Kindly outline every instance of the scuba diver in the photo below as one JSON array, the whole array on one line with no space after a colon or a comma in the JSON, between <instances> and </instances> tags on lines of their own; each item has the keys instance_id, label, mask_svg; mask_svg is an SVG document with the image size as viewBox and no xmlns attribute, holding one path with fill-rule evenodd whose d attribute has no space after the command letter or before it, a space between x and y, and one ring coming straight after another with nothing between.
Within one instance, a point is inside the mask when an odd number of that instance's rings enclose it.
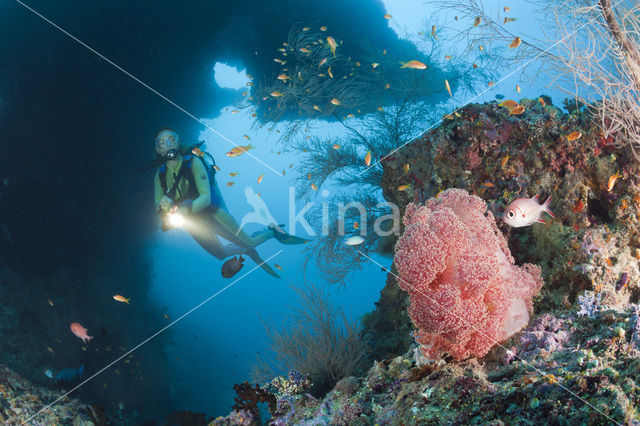
<instances>
[{"instance_id":1,"label":"scuba diver","mask_svg":"<svg viewBox=\"0 0 640 426\"><path fill-rule=\"evenodd\" d=\"M154 180L156 212L162 216L162 230L166 231L174 227L183 226L201 247L216 258L221 260L234 255L248 255L270 275L280 278L276 272L262 260L254 248L273 237L283 244L301 244L309 240L287 234L276 224L270 224L266 230L259 231L250 236L241 229L228 211L215 180L215 162L211 166L204 158L205 154L213 161L213 157L199 149L203 142L190 147L183 147L176 131L170 128L162 128L156 133L155 142L156 160L141 169L158 167ZM222 244L220 237L226 240L231 244ZM175 224L174 217L181 221Z\"/></svg>"}]
</instances>

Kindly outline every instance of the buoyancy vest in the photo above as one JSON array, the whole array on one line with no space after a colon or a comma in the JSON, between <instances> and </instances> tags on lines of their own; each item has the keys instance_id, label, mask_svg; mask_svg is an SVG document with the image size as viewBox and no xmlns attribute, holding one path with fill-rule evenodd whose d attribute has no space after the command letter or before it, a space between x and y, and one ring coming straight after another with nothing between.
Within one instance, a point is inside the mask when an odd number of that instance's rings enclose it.
<instances>
[{"instance_id":1,"label":"buoyancy vest","mask_svg":"<svg viewBox=\"0 0 640 426\"><path fill-rule=\"evenodd\" d=\"M192 168L193 158L198 158L202 163L207 173L209 182L210 204L207 209L217 210L223 202L215 182L215 170L212 165L208 164L203 157L188 154L182 156L182 163L177 175L176 174L172 188L168 188L166 179L167 167L166 163L162 164L159 169L159 178L163 193L173 200L177 204L189 199L193 200L200 195L197 187L195 183L195 179ZM188 193L184 194L180 193L180 197L176 198L179 183L182 178L187 179L188 185Z\"/></svg>"}]
</instances>

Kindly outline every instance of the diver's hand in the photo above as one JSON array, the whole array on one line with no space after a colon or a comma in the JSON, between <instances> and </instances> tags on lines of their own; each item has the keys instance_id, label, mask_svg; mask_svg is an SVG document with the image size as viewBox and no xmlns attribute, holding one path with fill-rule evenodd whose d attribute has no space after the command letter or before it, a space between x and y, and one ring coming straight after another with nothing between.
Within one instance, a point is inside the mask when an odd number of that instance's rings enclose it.
<instances>
[{"instance_id":1,"label":"diver's hand","mask_svg":"<svg viewBox=\"0 0 640 426\"><path fill-rule=\"evenodd\" d=\"M158 203L157 207L159 211L164 212L168 212L173 204L173 200L167 196L165 195Z\"/></svg>"},{"instance_id":2,"label":"diver's hand","mask_svg":"<svg viewBox=\"0 0 640 426\"><path fill-rule=\"evenodd\" d=\"M186 216L190 214L191 213L191 209L189 207L185 206L181 206L177 209L176 213L182 215L182 216Z\"/></svg>"}]
</instances>

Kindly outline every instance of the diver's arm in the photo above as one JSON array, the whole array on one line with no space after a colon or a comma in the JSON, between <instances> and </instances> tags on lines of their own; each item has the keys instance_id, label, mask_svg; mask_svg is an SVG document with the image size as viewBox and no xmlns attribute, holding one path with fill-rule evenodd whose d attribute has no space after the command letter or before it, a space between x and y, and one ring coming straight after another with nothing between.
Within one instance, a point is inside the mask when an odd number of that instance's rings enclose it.
<instances>
[{"instance_id":1,"label":"diver's arm","mask_svg":"<svg viewBox=\"0 0 640 426\"><path fill-rule=\"evenodd\" d=\"M194 158L192 161L192 170L195 182L199 195L193 202L191 206L191 212L195 213L202 210L211 204L210 186L208 174L201 161Z\"/></svg>"},{"instance_id":2,"label":"diver's arm","mask_svg":"<svg viewBox=\"0 0 640 426\"><path fill-rule=\"evenodd\" d=\"M163 190L160 181L159 175L159 171L156 171L154 178L154 191L155 205L156 211L160 210L159 202L163 197Z\"/></svg>"}]
</instances>

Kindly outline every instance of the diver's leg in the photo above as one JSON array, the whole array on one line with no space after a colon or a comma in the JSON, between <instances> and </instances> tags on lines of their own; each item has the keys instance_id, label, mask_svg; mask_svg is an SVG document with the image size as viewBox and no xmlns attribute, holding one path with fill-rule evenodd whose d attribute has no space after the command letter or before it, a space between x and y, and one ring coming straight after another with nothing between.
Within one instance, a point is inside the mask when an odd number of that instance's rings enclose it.
<instances>
[{"instance_id":1,"label":"diver's leg","mask_svg":"<svg viewBox=\"0 0 640 426\"><path fill-rule=\"evenodd\" d=\"M237 224L231 215L223 209L219 208L213 218L218 221L217 228L218 235L242 247L246 248L246 254L267 273L277 278L281 278L258 254L254 247L274 236L274 232L270 229L261 233L254 237L249 236L238 228Z\"/></svg>"},{"instance_id":2,"label":"diver's leg","mask_svg":"<svg viewBox=\"0 0 640 426\"><path fill-rule=\"evenodd\" d=\"M198 244L208 252L219 260L223 260L231 256L238 254L246 254L246 249L234 244L222 244L217 235L217 231L219 227L216 220L210 214L198 220L196 219L192 225L185 224L185 228Z\"/></svg>"},{"instance_id":3,"label":"diver's leg","mask_svg":"<svg viewBox=\"0 0 640 426\"><path fill-rule=\"evenodd\" d=\"M228 212L221 208L219 208L214 215L215 220L218 222L219 226L218 230L219 235L233 243L246 248L254 247L264 242L269 239L274 237L274 231L269 229L259 233L254 236L250 236L240 229L236 221Z\"/></svg>"}]
</instances>

